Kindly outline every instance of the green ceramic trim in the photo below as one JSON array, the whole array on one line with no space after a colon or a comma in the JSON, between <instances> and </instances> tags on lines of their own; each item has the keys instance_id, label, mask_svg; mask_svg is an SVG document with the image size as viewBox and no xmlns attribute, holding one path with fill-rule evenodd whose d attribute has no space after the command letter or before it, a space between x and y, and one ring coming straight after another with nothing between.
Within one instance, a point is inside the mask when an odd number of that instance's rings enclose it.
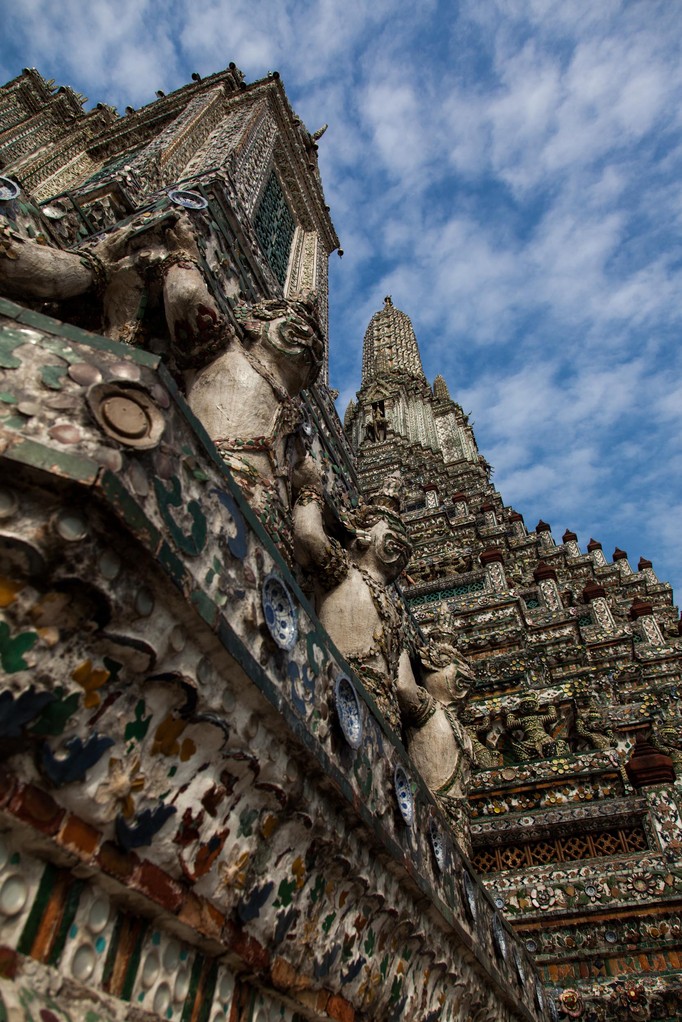
<instances>
[{"instance_id":1,"label":"green ceramic trim","mask_svg":"<svg viewBox=\"0 0 682 1022\"><path fill-rule=\"evenodd\" d=\"M0 299L0 314L10 317L23 325L42 330L51 335L80 343L92 348L118 355L122 360L134 362L152 369L158 368L160 357L138 348L106 338L101 335L84 330L80 328L15 304L4 299Z\"/></svg>"},{"instance_id":2,"label":"green ceramic trim","mask_svg":"<svg viewBox=\"0 0 682 1022\"><path fill-rule=\"evenodd\" d=\"M45 867L34 898L32 906L17 945L17 951L21 954L29 956L31 952L51 895L57 881L59 870L49 862Z\"/></svg>"},{"instance_id":3,"label":"green ceramic trim","mask_svg":"<svg viewBox=\"0 0 682 1022\"><path fill-rule=\"evenodd\" d=\"M95 482L100 468L98 464L91 459L80 455L47 447L40 443L27 439L22 439L18 443L8 446L2 455L10 460L82 483L91 484Z\"/></svg>"},{"instance_id":4,"label":"green ceramic trim","mask_svg":"<svg viewBox=\"0 0 682 1022\"><path fill-rule=\"evenodd\" d=\"M68 886L63 905L61 918L54 934L48 957L46 961L48 965L57 965L63 951L69 932L77 911L81 894L85 881L76 879Z\"/></svg>"}]
</instances>

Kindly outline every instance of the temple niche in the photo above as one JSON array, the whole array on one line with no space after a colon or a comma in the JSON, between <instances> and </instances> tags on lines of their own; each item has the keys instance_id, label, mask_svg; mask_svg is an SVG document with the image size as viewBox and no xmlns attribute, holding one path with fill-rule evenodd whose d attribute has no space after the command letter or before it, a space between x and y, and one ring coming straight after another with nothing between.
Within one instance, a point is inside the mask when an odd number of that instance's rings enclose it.
<instances>
[{"instance_id":1,"label":"temple niche","mask_svg":"<svg viewBox=\"0 0 682 1022\"><path fill-rule=\"evenodd\" d=\"M425 1022L540 1022L556 1013L534 961L481 884L469 859L467 794L483 743L474 724L462 723L474 676L458 650L422 629L402 596L401 582L411 553L404 488L383 470L371 494L359 486L358 461L338 417L329 383L327 259L338 246L317 168L317 141L291 110L278 74L251 84L234 65L122 116L107 106L84 112L81 97L28 69L0 90L0 613L0 972L0 1013L17 1022L163 1019L178 1022L242 1022L413 1018ZM439 431L420 403L427 389L410 320L395 311L402 329L393 356L396 373L406 359L414 385L408 402L396 405L382 383L363 409L363 437L389 450L393 436L426 437L436 451ZM431 770L433 728L443 751L445 778Z\"/></svg>"}]
</instances>

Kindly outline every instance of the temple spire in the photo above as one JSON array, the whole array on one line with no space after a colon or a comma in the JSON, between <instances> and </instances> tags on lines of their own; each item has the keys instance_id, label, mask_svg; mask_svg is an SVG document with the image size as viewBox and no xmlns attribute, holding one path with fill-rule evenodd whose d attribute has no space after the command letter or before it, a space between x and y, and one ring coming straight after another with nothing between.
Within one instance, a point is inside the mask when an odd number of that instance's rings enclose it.
<instances>
[{"instance_id":1,"label":"temple spire","mask_svg":"<svg viewBox=\"0 0 682 1022\"><path fill-rule=\"evenodd\" d=\"M439 374L435 378L433 388L434 395L438 400L445 401L450 401L450 396L446 381L443 376Z\"/></svg>"},{"instance_id":2,"label":"temple spire","mask_svg":"<svg viewBox=\"0 0 682 1022\"><path fill-rule=\"evenodd\" d=\"M421 380L425 380L416 337L409 317L393 305L391 296L386 296L383 308L372 317L364 337L363 352L362 385L396 374L404 375Z\"/></svg>"}]
</instances>

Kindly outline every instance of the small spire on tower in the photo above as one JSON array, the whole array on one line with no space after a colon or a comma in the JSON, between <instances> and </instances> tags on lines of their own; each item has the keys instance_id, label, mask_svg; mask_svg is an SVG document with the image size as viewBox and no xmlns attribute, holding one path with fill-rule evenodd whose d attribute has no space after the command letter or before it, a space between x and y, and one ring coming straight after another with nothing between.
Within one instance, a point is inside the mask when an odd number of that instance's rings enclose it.
<instances>
[{"instance_id":1,"label":"small spire on tower","mask_svg":"<svg viewBox=\"0 0 682 1022\"><path fill-rule=\"evenodd\" d=\"M391 296L387 295L384 300L384 306L371 319L364 337L362 383L364 385L392 374L398 374L424 381L424 375L416 337L409 317L393 305Z\"/></svg>"},{"instance_id":2,"label":"small spire on tower","mask_svg":"<svg viewBox=\"0 0 682 1022\"><path fill-rule=\"evenodd\" d=\"M351 427L356 407L355 401L351 399L346 409L344 417L344 428L348 429Z\"/></svg>"}]
</instances>

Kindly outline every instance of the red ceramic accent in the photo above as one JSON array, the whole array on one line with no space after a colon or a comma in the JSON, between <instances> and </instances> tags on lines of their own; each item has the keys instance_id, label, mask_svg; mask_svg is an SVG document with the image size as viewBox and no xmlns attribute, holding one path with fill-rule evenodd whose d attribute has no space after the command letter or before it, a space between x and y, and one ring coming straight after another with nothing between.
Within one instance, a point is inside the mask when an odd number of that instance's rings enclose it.
<instances>
[{"instance_id":1,"label":"red ceramic accent","mask_svg":"<svg viewBox=\"0 0 682 1022\"><path fill-rule=\"evenodd\" d=\"M628 778L634 787L639 788L658 784L671 783L676 779L672 759L668 756L658 751L645 740L638 739L628 762L625 767Z\"/></svg>"},{"instance_id":2,"label":"red ceramic accent","mask_svg":"<svg viewBox=\"0 0 682 1022\"><path fill-rule=\"evenodd\" d=\"M583 590L583 599L588 603L594 599L600 597L605 597L606 593L604 587L594 582L590 582Z\"/></svg>"}]
</instances>

